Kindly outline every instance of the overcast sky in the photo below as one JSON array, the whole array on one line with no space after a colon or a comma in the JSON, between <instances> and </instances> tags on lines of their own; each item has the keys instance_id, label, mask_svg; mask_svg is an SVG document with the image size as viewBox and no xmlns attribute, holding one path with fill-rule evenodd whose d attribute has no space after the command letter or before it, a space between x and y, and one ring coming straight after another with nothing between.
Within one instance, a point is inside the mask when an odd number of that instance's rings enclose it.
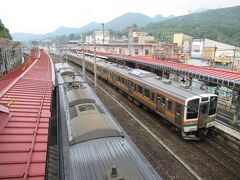
<instances>
[{"instance_id":1,"label":"overcast sky","mask_svg":"<svg viewBox=\"0 0 240 180\"><path fill-rule=\"evenodd\" d=\"M213 9L240 5L240 0L37 0L5 0L0 2L0 18L4 24L10 31L12 33L16 32L37 33L45 33L53 31L60 26L75 27L80 27L93 21L104 23L108 22L116 17L128 12L137 12L142 13L151 17L160 14L164 16L175 15L175 16L184 15L194 11L197 9L206 9L204 8Z\"/></svg>"}]
</instances>

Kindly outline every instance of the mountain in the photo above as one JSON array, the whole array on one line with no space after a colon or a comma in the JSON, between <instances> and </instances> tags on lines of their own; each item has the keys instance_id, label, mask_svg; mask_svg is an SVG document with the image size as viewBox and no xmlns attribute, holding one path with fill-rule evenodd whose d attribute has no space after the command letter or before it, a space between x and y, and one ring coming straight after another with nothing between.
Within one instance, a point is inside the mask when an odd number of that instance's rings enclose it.
<instances>
[{"instance_id":1,"label":"mountain","mask_svg":"<svg viewBox=\"0 0 240 180\"><path fill-rule=\"evenodd\" d=\"M43 34L39 34L27 33L15 32L17 33L13 33L12 36L14 40L18 41L22 41L35 40L39 40L44 38L45 36Z\"/></svg>"},{"instance_id":2,"label":"mountain","mask_svg":"<svg viewBox=\"0 0 240 180\"><path fill-rule=\"evenodd\" d=\"M126 13L112 20L105 24L106 29L120 30L124 29L129 26L131 26L134 24L135 24L139 27L143 27L152 22L154 23L157 22L163 21L170 18L175 17L173 16L165 17L161 15L157 15L152 18L143 14L139 13Z\"/></svg>"},{"instance_id":3,"label":"mountain","mask_svg":"<svg viewBox=\"0 0 240 180\"><path fill-rule=\"evenodd\" d=\"M0 38L5 38L12 39L11 35L10 35L9 31L4 25L1 20L0 18Z\"/></svg>"},{"instance_id":4,"label":"mountain","mask_svg":"<svg viewBox=\"0 0 240 180\"><path fill-rule=\"evenodd\" d=\"M103 26L99 23L95 22L92 22L84 26L79 29L79 33L80 31L84 32L91 31L98 29L99 29Z\"/></svg>"},{"instance_id":5,"label":"mountain","mask_svg":"<svg viewBox=\"0 0 240 180\"><path fill-rule=\"evenodd\" d=\"M152 22L159 22L173 17L172 16L166 17L159 15L158 15L152 18L143 14L139 13L126 13L122 15L106 23L105 24L105 29L121 30L127 28L125 27L131 26L135 24L139 27L144 27L148 24ZM102 29L102 27L101 23L93 22L90 23L80 28L73 28L63 27L65 26L60 27L54 31L46 34L41 34L21 33L13 33L12 35L15 40L24 41L32 40L36 40L63 35L68 35L72 33L76 34L77 33L90 31Z\"/></svg>"},{"instance_id":6,"label":"mountain","mask_svg":"<svg viewBox=\"0 0 240 180\"><path fill-rule=\"evenodd\" d=\"M207 38L215 40L226 43L235 44L240 42L240 6L234 6L236 7L225 8L219 9L209 10L199 13L195 13L183 16L181 16L170 19L157 23L151 23L146 27L147 31L152 33L160 39L165 40L172 42L173 34L176 33L185 33L191 36L198 38Z\"/></svg>"},{"instance_id":7,"label":"mountain","mask_svg":"<svg viewBox=\"0 0 240 180\"><path fill-rule=\"evenodd\" d=\"M193 11L191 12L194 13L199 13L209 10L208 8L200 8L196 9Z\"/></svg>"},{"instance_id":8,"label":"mountain","mask_svg":"<svg viewBox=\"0 0 240 180\"><path fill-rule=\"evenodd\" d=\"M165 17L161 15L157 15L153 17L151 21L153 23L155 23L163 21L169 19L176 17L172 15L171 15L167 17Z\"/></svg>"},{"instance_id":9,"label":"mountain","mask_svg":"<svg viewBox=\"0 0 240 180\"><path fill-rule=\"evenodd\" d=\"M60 27L54 31L50 33L48 33L44 36L50 36L48 37L63 35L64 34L68 35L72 33L76 33L81 29L79 28L70 28L62 26L63 27Z\"/></svg>"},{"instance_id":10,"label":"mountain","mask_svg":"<svg viewBox=\"0 0 240 180\"><path fill-rule=\"evenodd\" d=\"M46 38L53 37L65 34L68 35L72 33L76 33L80 31L80 28L73 28L63 27L64 26L60 27L54 31L46 34L40 34L24 33L18 33L20 32L14 33L12 35L14 40L21 41L36 40L40 40Z\"/></svg>"},{"instance_id":11,"label":"mountain","mask_svg":"<svg viewBox=\"0 0 240 180\"><path fill-rule=\"evenodd\" d=\"M105 24L106 29L120 30L124 29L128 26L130 26L134 24L141 27L146 25L151 22L151 18L150 17L140 13L126 13L112 20Z\"/></svg>"}]
</instances>

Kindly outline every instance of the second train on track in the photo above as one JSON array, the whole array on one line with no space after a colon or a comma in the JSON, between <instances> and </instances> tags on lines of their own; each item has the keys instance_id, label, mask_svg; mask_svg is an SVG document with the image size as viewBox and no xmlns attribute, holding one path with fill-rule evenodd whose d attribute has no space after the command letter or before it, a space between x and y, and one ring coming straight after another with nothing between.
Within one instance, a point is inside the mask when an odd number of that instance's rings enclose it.
<instances>
[{"instance_id":1,"label":"second train on track","mask_svg":"<svg viewBox=\"0 0 240 180\"><path fill-rule=\"evenodd\" d=\"M183 138L188 140L195 139L200 139L197 137L202 137L206 135L210 127L214 126L217 109L217 103L218 97L214 94L208 93L205 91L182 84L178 84L170 80L161 78L155 74L150 72L139 69L134 69L107 61L103 59L97 58L96 67L97 65L97 75L109 82L127 95L129 100L133 101L136 105L142 105L162 116L181 130ZM82 58L77 54L68 53L68 59L75 64L82 66ZM93 73L94 70L94 59L89 56L85 56L85 63L86 69Z\"/></svg>"}]
</instances>

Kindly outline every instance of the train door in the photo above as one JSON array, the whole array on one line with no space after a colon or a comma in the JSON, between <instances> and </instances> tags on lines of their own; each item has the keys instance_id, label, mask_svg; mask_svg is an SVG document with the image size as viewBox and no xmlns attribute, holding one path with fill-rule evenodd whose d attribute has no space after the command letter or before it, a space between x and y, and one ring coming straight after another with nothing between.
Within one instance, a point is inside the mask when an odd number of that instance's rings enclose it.
<instances>
[{"instance_id":1,"label":"train door","mask_svg":"<svg viewBox=\"0 0 240 180\"><path fill-rule=\"evenodd\" d=\"M128 89L131 95L132 93L133 95L134 87L135 84L132 84L134 83L128 80Z\"/></svg>"},{"instance_id":2,"label":"train door","mask_svg":"<svg viewBox=\"0 0 240 180\"><path fill-rule=\"evenodd\" d=\"M206 124L208 115L209 103L202 103L200 104L199 115L199 119L198 117L199 121L198 124L198 128L206 127Z\"/></svg>"},{"instance_id":3,"label":"train door","mask_svg":"<svg viewBox=\"0 0 240 180\"><path fill-rule=\"evenodd\" d=\"M181 127L182 116L183 112L183 108L181 107L184 107L180 104L176 103L175 119L175 122L177 126Z\"/></svg>"},{"instance_id":4,"label":"train door","mask_svg":"<svg viewBox=\"0 0 240 180\"><path fill-rule=\"evenodd\" d=\"M159 95L157 97L157 112L158 112L164 116L165 116L165 105L166 101L165 97L163 97Z\"/></svg>"}]
</instances>

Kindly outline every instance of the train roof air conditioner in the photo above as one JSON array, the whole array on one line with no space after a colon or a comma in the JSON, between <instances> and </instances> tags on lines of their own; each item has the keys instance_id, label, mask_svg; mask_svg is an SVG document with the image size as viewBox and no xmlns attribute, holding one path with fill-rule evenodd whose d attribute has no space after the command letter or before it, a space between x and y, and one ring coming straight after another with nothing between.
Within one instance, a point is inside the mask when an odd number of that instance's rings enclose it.
<instances>
[{"instance_id":1,"label":"train roof air conditioner","mask_svg":"<svg viewBox=\"0 0 240 180\"><path fill-rule=\"evenodd\" d=\"M172 81L168 79L164 79L163 82L165 84L172 84Z\"/></svg>"},{"instance_id":2,"label":"train roof air conditioner","mask_svg":"<svg viewBox=\"0 0 240 180\"><path fill-rule=\"evenodd\" d=\"M181 87L185 89L189 89L189 86L186 84L180 84L180 88Z\"/></svg>"}]
</instances>

